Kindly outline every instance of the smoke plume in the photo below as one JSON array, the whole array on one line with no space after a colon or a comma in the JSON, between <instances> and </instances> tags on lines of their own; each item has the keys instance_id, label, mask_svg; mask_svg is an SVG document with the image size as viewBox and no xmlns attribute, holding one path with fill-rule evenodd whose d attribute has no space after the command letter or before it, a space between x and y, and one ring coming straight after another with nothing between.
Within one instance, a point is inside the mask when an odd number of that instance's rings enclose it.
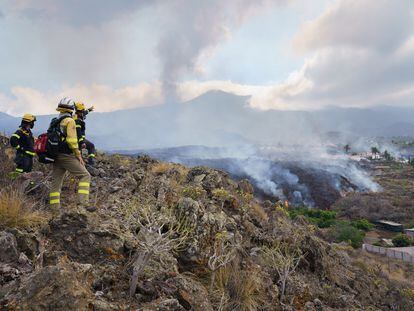
<instances>
[{"instance_id":1,"label":"smoke plume","mask_svg":"<svg viewBox=\"0 0 414 311\"><path fill-rule=\"evenodd\" d=\"M187 74L193 73L200 70L198 62L202 56L207 56L221 42L227 39L230 35L230 31L236 29L247 19L271 5L280 5L286 3L286 0L243 0L223 1L219 0L203 1L193 1L176 0L168 2L167 6L168 12L172 13L169 20L166 23L166 30L162 35L157 49L162 65L161 75L160 79L162 83L164 94L168 102L177 101L177 95L176 90L178 82Z\"/></svg>"}]
</instances>

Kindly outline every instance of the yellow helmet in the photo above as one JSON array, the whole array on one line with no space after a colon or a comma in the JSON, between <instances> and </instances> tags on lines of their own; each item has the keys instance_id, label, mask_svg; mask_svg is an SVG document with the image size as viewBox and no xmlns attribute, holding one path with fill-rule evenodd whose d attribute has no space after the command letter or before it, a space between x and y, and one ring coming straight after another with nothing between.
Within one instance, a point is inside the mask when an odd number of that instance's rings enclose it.
<instances>
[{"instance_id":1,"label":"yellow helmet","mask_svg":"<svg viewBox=\"0 0 414 311\"><path fill-rule=\"evenodd\" d=\"M77 102L76 101L75 106L76 111L82 111L86 110L85 104L81 102Z\"/></svg>"},{"instance_id":2,"label":"yellow helmet","mask_svg":"<svg viewBox=\"0 0 414 311\"><path fill-rule=\"evenodd\" d=\"M27 123L35 122L36 120L36 116L35 116L31 114L24 114L23 118L22 116L22 121L29 122Z\"/></svg>"}]
</instances>

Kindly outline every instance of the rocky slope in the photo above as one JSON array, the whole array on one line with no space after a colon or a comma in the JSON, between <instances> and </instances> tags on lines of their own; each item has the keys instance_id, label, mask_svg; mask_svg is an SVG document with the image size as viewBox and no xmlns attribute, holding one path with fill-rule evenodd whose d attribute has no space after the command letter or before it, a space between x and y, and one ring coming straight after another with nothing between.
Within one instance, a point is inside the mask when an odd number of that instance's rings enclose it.
<instances>
[{"instance_id":1,"label":"rocky slope","mask_svg":"<svg viewBox=\"0 0 414 311\"><path fill-rule=\"evenodd\" d=\"M68 177L62 196L64 202L61 215L53 217L47 211L48 167L38 167L41 172L10 181L6 172L13 166L4 147L0 149L1 164L0 219L0 310L291 310L410 310L414 308L413 291L402 282L388 280L383 272L356 264L345 246L329 244L320 239L318 231L302 219L292 222L280 204L268 201L262 202L254 198L252 186L245 180L235 182L225 172L204 167L187 168L180 165L161 162L148 157L99 156L97 168L91 169L93 177L92 200L98 208L97 212L90 213L76 207L74 201L75 181ZM33 217L15 222L5 220L5 205L11 210L10 192L20 202L17 206Z\"/></svg>"}]
</instances>

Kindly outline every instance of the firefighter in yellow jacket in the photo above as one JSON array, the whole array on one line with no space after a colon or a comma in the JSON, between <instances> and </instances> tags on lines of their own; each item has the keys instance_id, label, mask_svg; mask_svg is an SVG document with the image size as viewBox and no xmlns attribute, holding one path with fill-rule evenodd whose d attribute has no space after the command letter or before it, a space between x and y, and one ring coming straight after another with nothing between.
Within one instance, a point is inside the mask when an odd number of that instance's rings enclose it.
<instances>
[{"instance_id":1,"label":"firefighter in yellow jacket","mask_svg":"<svg viewBox=\"0 0 414 311\"><path fill-rule=\"evenodd\" d=\"M96 210L96 208L89 205L89 195L90 181L91 177L86 168L78 147L78 141L75 121L72 116L75 108L74 105L74 101L68 98L64 98L59 103L57 109L59 113L58 119L60 119L61 142L59 145L59 151L53 164L52 181L50 192L50 205L53 213L56 214L60 212L60 204L61 190L65 174L67 171L74 176L79 178L78 189L78 200L79 204L91 212Z\"/></svg>"}]
</instances>

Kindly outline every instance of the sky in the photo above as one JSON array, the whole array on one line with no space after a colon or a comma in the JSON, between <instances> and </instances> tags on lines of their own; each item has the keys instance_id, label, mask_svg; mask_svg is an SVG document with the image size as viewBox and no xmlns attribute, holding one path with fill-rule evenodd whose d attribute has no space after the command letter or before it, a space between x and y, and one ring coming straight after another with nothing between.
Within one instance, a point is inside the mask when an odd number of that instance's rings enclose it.
<instances>
[{"instance_id":1,"label":"sky","mask_svg":"<svg viewBox=\"0 0 414 311\"><path fill-rule=\"evenodd\" d=\"M259 109L312 110L333 106L346 107L368 107L378 105L408 106L414 102L414 0L139 0L110 1L92 0L0 0L0 111L18 116L26 112L37 114L52 114L59 99L66 96L96 107L97 112L187 101L210 90L221 90L239 95L251 95L250 105Z\"/></svg>"}]
</instances>

